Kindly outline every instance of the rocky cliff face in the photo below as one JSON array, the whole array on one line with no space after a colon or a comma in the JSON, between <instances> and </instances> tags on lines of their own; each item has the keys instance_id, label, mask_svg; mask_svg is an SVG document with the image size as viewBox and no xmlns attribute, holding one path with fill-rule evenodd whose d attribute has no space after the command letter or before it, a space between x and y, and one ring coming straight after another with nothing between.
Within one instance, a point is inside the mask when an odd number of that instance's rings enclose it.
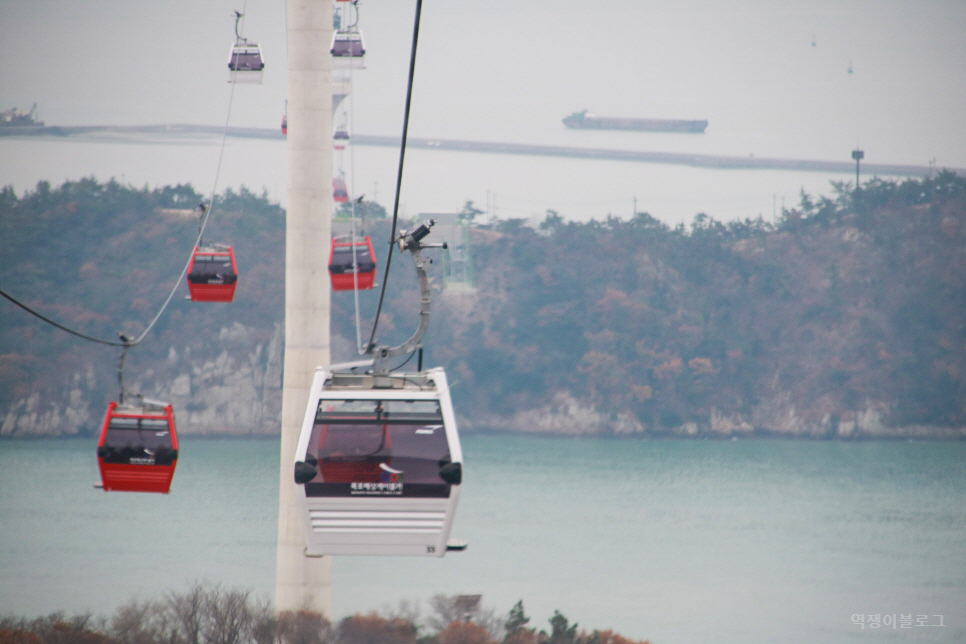
<instances>
[{"instance_id":1,"label":"rocky cliff face","mask_svg":"<svg viewBox=\"0 0 966 644\"><path fill-rule=\"evenodd\" d=\"M283 328L278 322L269 337L259 340L257 332L236 322L217 331L217 338L205 346L196 343L170 347L165 361L125 382L125 388L151 399L169 402L173 405L178 429L180 434L237 435L276 435L280 424L282 389ZM93 402L102 399L104 390L111 391L110 374L99 374L90 364L84 370L69 376L66 396L47 398L36 392L11 404L0 420L0 437L47 437L95 433L99 428L107 404Z\"/></svg>"},{"instance_id":2,"label":"rocky cliff face","mask_svg":"<svg viewBox=\"0 0 966 644\"><path fill-rule=\"evenodd\" d=\"M565 436L664 437L726 439L734 438L777 437L808 439L889 439L966 440L966 427L949 427L922 425L894 426L886 423L887 409L883 403L869 401L862 410L844 417L828 414L818 421L797 409L787 396L779 396L756 407L750 415L730 414L712 408L708 423L688 422L671 426L650 426L627 414L611 414L578 400L568 393L557 393L551 404L502 416L496 414L459 418L462 432L489 431Z\"/></svg>"},{"instance_id":3,"label":"rocky cliff face","mask_svg":"<svg viewBox=\"0 0 966 644\"><path fill-rule=\"evenodd\" d=\"M281 417L283 340L282 325L277 322L271 337L265 342L253 342L250 331L237 321L233 326L221 329L217 341L223 348L214 359L197 360L192 358L190 348L185 349L183 358L172 348L169 361L181 374L159 387L159 395L173 404L178 411L178 421L187 433L272 435L278 433ZM247 351L230 351L228 347L233 344L247 347Z\"/></svg>"},{"instance_id":4,"label":"rocky cliff face","mask_svg":"<svg viewBox=\"0 0 966 644\"><path fill-rule=\"evenodd\" d=\"M44 399L38 391L25 398L15 401L0 420L0 437L54 437L81 433L82 429L90 427L101 421L90 405L88 394L91 389L94 378L92 369L88 369L85 373L75 373L72 377L73 385L63 399L52 400Z\"/></svg>"},{"instance_id":5,"label":"rocky cliff face","mask_svg":"<svg viewBox=\"0 0 966 644\"><path fill-rule=\"evenodd\" d=\"M218 331L217 338L206 346L188 344L169 347L166 361L139 375L126 389L173 405L180 435L277 436L281 413L284 338L282 324L277 322L270 336L259 340L257 332L237 322ZM867 401L860 411L844 416L828 413L817 421L815 415L796 408L789 394L779 392L744 415L712 409L708 423L689 422L671 426L649 426L631 415L609 413L565 391L554 394L551 403L506 414L475 414L457 409L460 428L464 433L489 431L578 436L660 436L706 438L773 436L819 439L908 438L937 439L966 439L966 427L892 426L886 424L887 408L883 402ZM98 374L92 365L67 376L65 395L49 399L36 392L12 403L0 419L0 437L26 437L37 438L95 434L99 430L106 404L94 404L100 390L114 385L107 374ZM335 335L332 342L346 344L343 339Z\"/></svg>"}]
</instances>

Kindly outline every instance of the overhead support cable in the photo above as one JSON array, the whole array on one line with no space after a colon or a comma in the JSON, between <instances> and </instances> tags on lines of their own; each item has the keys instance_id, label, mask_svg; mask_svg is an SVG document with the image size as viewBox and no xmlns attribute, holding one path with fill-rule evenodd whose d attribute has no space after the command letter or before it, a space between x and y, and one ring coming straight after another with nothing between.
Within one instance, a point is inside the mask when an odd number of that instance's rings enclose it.
<instances>
[{"instance_id":1,"label":"overhead support cable","mask_svg":"<svg viewBox=\"0 0 966 644\"><path fill-rule=\"evenodd\" d=\"M92 342L113 346L118 346L123 347L128 345L128 342L106 340L87 335L60 324L42 314L16 299L7 293L0 289L0 295L30 314L55 327L70 334Z\"/></svg>"},{"instance_id":2,"label":"overhead support cable","mask_svg":"<svg viewBox=\"0 0 966 644\"><path fill-rule=\"evenodd\" d=\"M391 232L389 240L386 262L377 309L370 337L366 347L367 353L375 349L375 340L378 326L387 286L393 247L396 243L396 235L401 186L408 130L418 39L422 0L416 0L416 6L408 77L403 126L393 210Z\"/></svg>"}]
</instances>

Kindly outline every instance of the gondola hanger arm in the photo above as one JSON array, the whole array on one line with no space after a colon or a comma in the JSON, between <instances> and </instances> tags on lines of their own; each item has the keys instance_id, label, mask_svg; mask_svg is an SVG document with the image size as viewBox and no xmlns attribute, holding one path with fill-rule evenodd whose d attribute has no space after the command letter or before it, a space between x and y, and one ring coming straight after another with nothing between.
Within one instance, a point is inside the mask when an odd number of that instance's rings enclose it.
<instances>
[{"instance_id":1,"label":"gondola hanger arm","mask_svg":"<svg viewBox=\"0 0 966 644\"><path fill-rule=\"evenodd\" d=\"M431 293L426 268L427 262L432 261L422 258L421 251L425 248L448 248L446 243L427 244L422 241L430 232L430 228L436 223L433 219L426 224L422 224L411 232L402 231L397 239L396 243L401 251L409 251L414 263L420 287L420 319L418 327L411 337L404 343L395 347L380 347L373 344L368 347L367 353L373 357L374 372L378 374L387 374L389 370L386 361L391 358L409 354L420 348L420 342L428 327L431 302Z\"/></svg>"},{"instance_id":2,"label":"gondola hanger arm","mask_svg":"<svg viewBox=\"0 0 966 644\"><path fill-rule=\"evenodd\" d=\"M235 24L236 44L243 44L247 43L247 39L241 36L239 29L239 24L244 14L236 10L234 11L235 17Z\"/></svg>"}]
</instances>

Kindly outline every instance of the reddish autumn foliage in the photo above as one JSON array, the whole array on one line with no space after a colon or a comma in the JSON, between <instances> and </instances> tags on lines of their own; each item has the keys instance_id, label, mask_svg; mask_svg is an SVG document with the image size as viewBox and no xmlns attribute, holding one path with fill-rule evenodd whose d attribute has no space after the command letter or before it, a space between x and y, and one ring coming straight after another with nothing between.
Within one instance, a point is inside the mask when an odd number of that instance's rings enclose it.
<instances>
[{"instance_id":1,"label":"reddish autumn foliage","mask_svg":"<svg viewBox=\"0 0 966 644\"><path fill-rule=\"evenodd\" d=\"M417 628L410 622L401 618L385 618L373 612L366 615L356 615L343 619L339 626L340 641L344 644L416 644Z\"/></svg>"},{"instance_id":2,"label":"reddish autumn foliage","mask_svg":"<svg viewBox=\"0 0 966 644\"><path fill-rule=\"evenodd\" d=\"M0 629L0 644L43 644L41 639L36 634L20 628L14 629Z\"/></svg>"},{"instance_id":3,"label":"reddish autumn foliage","mask_svg":"<svg viewBox=\"0 0 966 644\"><path fill-rule=\"evenodd\" d=\"M452 622L435 636L436 644L496 644L489 632L484 626L470 622Z\"/></svg>"}]
</instances>

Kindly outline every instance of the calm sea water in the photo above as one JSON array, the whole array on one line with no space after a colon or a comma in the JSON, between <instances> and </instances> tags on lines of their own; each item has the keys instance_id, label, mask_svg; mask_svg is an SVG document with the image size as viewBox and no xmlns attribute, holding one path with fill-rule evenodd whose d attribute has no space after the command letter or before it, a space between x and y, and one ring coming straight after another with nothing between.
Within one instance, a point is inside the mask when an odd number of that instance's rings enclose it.
<instances>
[{"instance_id":1,"label":"calm sea water","mask_svg":"<svg viewBox=\"0 0 966 644\"><path fill-rule=\"evenodd\" d=\"M608 629L661 644L715 643L966 642L966 443L739 441L633 441L516 437L470 436L463 439L467 473L453 535L469 540L469 550L439 559L341 557L334 561L335 616L397 607L401 601L424 602L434 594L483 594L483 604L505 614L521 598L534 625L544 628L555 609L587 629ZM278 483L278 445L272 440L213 440L187 437L171 493L166 496L108 493L92 488L98 476L92 440L1 441L0 452L0 612L24 615L84 611L108 615L131 598L152 599L205 579L268 598L273 594ZM911 616L909 628L862 629L853 623L853 615Z\"/></svg>"}]
</instances>

